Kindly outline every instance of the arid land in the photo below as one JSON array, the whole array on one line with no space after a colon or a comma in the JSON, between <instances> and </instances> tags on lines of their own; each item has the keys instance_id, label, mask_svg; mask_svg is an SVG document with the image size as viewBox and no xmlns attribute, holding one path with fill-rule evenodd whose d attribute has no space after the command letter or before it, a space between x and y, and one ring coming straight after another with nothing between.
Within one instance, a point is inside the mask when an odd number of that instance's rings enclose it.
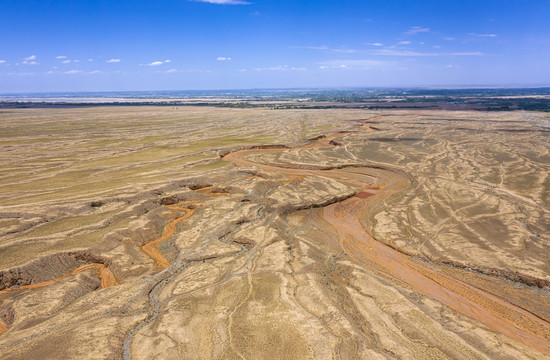
<instances>
[{"instance_id":1,"label":"arid land","mask_svg":"<svg viewBox=\"0 0 550 360\"><path fill-rule=\"evenodd\" d=\"M11 359L550 359L550 138L550 113L520 111L506 112L419 110L302 109L133 106L8 109L0 110L0 359Z\"/></svg>"}]
</instances>

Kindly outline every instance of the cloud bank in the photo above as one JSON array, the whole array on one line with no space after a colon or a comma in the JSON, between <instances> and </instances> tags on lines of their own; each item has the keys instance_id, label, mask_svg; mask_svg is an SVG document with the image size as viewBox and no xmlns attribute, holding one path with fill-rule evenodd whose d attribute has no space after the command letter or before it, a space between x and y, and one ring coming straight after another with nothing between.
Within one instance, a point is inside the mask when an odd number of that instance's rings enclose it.
<instances>
[{"instance_id":1,"label":"cloud bank","mask_svg":"<svg viewBox=\"0 0 550 360\"><path fill-rule=\"evenodd\" d=\"M407 32L406 30L405 34L410 35L414 35L419 33L423 33L430 32L430 28L418 26L413 26L415 27L411 27Z\"/></svg>"}]
</instances>

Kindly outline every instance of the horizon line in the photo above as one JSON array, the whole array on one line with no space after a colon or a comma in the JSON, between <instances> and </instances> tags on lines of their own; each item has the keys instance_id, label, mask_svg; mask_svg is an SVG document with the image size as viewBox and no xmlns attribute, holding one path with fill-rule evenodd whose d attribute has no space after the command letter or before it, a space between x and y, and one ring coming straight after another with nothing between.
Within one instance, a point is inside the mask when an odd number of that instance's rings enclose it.
<instances>
[{"instance_id":1,"label":"horizon line","mask_svg":"<svg viewBox=\"0 0 550 360\"><path fill-rule=\"evenodd\" d=\"M256 88L234 88L200 89L174 89L152 90L83 90L49 91L1 92L0 96L12 96L34 94L34 95L45 94L61 94L66 93L70 94L87 93L140 93L149 92L153 93L166 92L197 92L201 91L210 92L233 91L293 91L302 90L317 91L322 90L327 91L334 90L389 89L412 89L435 90L457 90L480 89L541 89L550 88L550 84L540 85L511 84L507 85L484 84L472 84L468 85L412 85L408 86L404 85L396 86L358 86L312 87L269 88L269 87L264 88L260 87Z\"/></svg>"}]
</instances>

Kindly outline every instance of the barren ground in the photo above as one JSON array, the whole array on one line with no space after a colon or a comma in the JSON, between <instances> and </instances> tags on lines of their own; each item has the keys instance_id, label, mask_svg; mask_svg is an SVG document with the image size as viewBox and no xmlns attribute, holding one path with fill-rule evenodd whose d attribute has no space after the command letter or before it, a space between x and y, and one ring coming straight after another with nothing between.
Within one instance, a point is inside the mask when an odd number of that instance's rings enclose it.
<instances>
[{"instance_id":1,"label":"barren ground","mask_svg":"<svg viewBox=\"0 0 550 360\"><path fill-rule=\"evenodd\" d=\"M537 125L550 122L549 114L524 112L372 111L349 109L302 110L236 109L198 107L96 107L92 108L0 110L0 359L66 358L155 359L550 359L550 128Z\"/></svg>"}]
</instances>

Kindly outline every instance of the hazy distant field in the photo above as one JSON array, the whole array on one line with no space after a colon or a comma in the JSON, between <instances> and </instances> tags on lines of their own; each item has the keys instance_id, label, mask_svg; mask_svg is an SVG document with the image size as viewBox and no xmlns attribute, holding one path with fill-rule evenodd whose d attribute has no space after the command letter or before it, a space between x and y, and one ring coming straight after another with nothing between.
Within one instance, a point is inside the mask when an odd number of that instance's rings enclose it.
<instances>
[{"instance_id":1,"label":"hazy distant field","mask_svg":"<svg viewBox=\"0 0 550 360\"><path fill-rule=\"evenodd\" d=\"M366 358L540 359L550 357L550 134L548 113L405 110L225 108L136 106L132 107L0 109L0 358L164 358L285 359Z\"/></svg>"}]
</instances>

